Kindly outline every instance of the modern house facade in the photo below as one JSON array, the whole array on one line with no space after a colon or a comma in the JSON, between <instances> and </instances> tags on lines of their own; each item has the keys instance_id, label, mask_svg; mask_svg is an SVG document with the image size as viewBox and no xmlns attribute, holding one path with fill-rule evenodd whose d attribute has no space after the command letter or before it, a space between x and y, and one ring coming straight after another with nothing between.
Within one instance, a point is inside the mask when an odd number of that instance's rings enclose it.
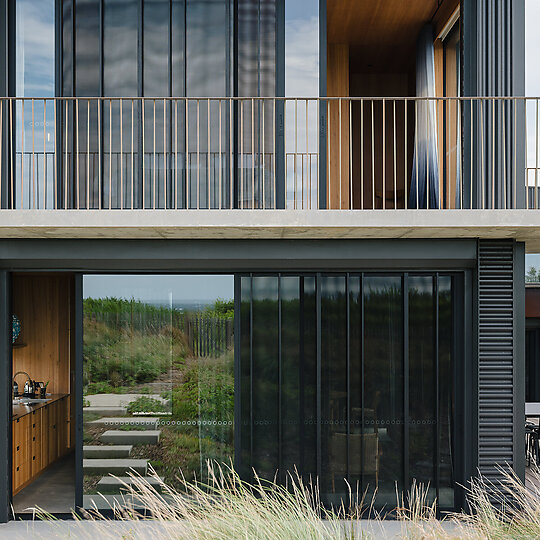
<instances>
[{"instance_id":1,"label":"modern house facade","mask_svg":"<svg viewBox=\"0 0 540 540\"><path fill-rule=\"evenodd\" d=\"M0 10L0 344L0 431L0 521L11 519L13 500L59 460L72 456L73 508L87 508L100 489L87 478L91 456L108 450L90 448L85 415L99 427L105 422L88 399L89 367L88 324L85 290L88 275L152 276L157 287L167 275L228 275L234 279L234 319L231 418L216 409L202 418L200 371L195 411L176 402L172 368L172 422L193 423L199 459L231 458L241 477L285 480L295 470L306 480L317 479L324 503L350 501L349 485L370 497L377 490L375 508L392 508L396 494L416 481L428 485L441 510L466 508L463 486L479 472L498 485L506 465L524 479L525 323L524 254L540 248L538 172L538 100L524 97L524 0L435 0L367 2L344 0L0 0ZM51 377L51 402L14 414L13 378L21 370L34 379ZM207 426L220 426L219 450L204 452ZM169 440L157 429L166 420L152 417L148 436ZM115 451L139 456L115 434ZM22 327L20 342L13 334L14 314Z\"/></svg>"}]
</instances>

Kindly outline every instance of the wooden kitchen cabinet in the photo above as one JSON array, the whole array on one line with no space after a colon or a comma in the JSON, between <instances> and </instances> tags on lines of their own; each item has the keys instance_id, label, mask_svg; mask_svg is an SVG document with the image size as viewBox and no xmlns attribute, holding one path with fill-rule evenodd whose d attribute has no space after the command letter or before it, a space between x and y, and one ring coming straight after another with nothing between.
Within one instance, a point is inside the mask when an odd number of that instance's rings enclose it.
<instances>
[{"instance_id":1,"label":"wooden kitchen cabinet","mask_svg":"<svg viewBox=\"0 0 540 540\"><path fill-rule=\"evenodd\" d=\"M68 396L59 395L53 396L52 401L43 404L30 411L18 412L12 423L12 491L14 495L37 477L44 469L69 451L70 447L69 411Z\"/></svg>"}]
</instances>

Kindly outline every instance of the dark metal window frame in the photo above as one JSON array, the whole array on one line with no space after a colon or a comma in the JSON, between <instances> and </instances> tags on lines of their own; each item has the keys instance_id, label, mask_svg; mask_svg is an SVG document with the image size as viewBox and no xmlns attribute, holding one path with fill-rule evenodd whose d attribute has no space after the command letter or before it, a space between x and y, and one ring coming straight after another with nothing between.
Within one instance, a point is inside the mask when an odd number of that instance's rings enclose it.
<instances>
[{"instance_id":1,"label":"dark metal window frame","mask_svg":"<svg viewBox=\"0 0 540 540\"><path fill-rule=\"evenodd\" d=\"M322 445L321 420L322 416L321 299L321 277L332 276L345 277L347 334L346 339L346 386L350 389L350 312L349 277L360 277L361 307L361 379L364 386L364 302L363 285L365 276L392 276L401 278L403 319L403 412L404 416L403 435L403 475L406 489L410 487L409 460L409 293L408 278L420 276L432 277L434 350L436 398L435 411L437 421L434 427L435 434L434 475L437 501L439 499L440 453L438 414L439 407L439 276L450 276L453 280L453 324L455 333L452 337L453 377L452 391L454 407L452 421L453 427L452 446L454 478L454 509L461 509L464 498L463 488L471 474L470 467L464 457L469 439L465 426L457 432L458 418L466 417L465 386L466 373L472 364L470 356L469 340L462 339L466 332L465 326L470 318L465 314L471 306L467 299L471 297L466 278L470 271L418 270L393 270L383 269L358 272L256 272L235 274L235 426L235 469L240 470L252 470L253 434L250 435L250 464L242 463L241 432L244 428L241 417L242 409L241 397L242 393L240 372L241 354L241 278L251 278L249 339L250 345L250 374L253 367L253 277L278 277L278 365L279 381L278 470L282 475L282 423L281 390L282 383L281 346L281 277L316 277L317 355L317 448L316 452L317 468L317 477L322 478ZM347 415L350 415L350 392L347 391ZM347 472L350 468L349 457L349 444L347 444ZM300 311L301 327L304 316ZM252 415L253 408L251 402L249 409ZM347 434L351 423L347 422ZM364 396L362 391L362 410Z\"/></svg>"}]
</instances>

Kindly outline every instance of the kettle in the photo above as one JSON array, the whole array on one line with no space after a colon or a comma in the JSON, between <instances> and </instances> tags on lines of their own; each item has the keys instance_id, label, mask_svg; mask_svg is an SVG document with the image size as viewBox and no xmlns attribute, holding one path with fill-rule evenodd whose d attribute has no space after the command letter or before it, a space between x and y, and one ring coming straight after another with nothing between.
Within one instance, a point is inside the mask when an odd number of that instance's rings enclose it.
<instances>
[{"instance_id":1,"label":"kettle","mask_svg":"<svg viewBox=\"0 0 540 540\"><path fill-rule=\"evenodd\" d=\"M30 379L28 379L25 383L23 394L24 397L33 398L35 397L35 382Z\"/></svg>"}]
</instances>

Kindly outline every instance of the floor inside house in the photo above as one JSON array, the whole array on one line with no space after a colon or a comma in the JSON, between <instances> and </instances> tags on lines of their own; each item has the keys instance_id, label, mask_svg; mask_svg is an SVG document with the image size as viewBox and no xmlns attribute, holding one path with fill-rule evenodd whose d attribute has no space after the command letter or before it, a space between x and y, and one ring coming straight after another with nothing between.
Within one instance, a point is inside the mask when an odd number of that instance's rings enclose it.
<instances>
[{"instance_id":1,"label":"floor inside house","mask_svg":"<svg viewBox=\"0 0 540 540\"><path fill-rule=\"evenodd\" d=\"M60 459L49 467L34 481L18 493L13 498L13 510L14 514L33 513L34 508L39 507L39 509L50 513L70 513L74 506L75 502L75 484L74 480L75 466L74 452Z\"/></svg>"}]
</instances>

